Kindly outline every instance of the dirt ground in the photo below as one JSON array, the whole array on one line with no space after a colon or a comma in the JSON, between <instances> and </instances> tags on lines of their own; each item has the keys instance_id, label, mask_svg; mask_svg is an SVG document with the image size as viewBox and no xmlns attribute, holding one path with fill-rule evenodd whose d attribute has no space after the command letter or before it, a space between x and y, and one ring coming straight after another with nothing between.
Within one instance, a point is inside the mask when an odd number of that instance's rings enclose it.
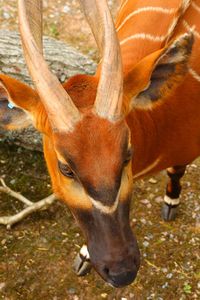
<instances>
[{"instance_id":1,"label":"dirt ground","mask_svg":"<svg viewBox=\"0 0 200 300\"><path fill-rule=\"evenodd\" d=\"M72 270L73 259L84 241L80 232L66 206L58 201L46 211L42 211L32 214L10 230L6 230L5 226L0 226L0 300L79 300L102 299L117 300L136 299L169 300L200 299L200 204L200 179L199 175L200 167L200 159L189 166L183 180L183 190L178 218L175 222L168 223L161 221L160 210L166 184L166 177L165 172L147 179L136 182L133 194L133 201L131 213L131 225L139 243L142 261L140 270L136 281L128 287L121 289L114 289L107 285L94 271L85 277L77 277ZM50 182L42 154L3 144L0 144L0 174L11 188L21 193L34 201L41 199L51 193ZM81 50L95 58L95 47L88 28L79 9L77 0L44 1L45 18L44 22L46 34L71 43ZM16 0L11 0L6 1L0 0L0 28L17 30L16 19ZM24 206L4 194L0 194L0 215L14 214ZM109 1L114 10L117 1Z\"/></svg>"}]
</instances>

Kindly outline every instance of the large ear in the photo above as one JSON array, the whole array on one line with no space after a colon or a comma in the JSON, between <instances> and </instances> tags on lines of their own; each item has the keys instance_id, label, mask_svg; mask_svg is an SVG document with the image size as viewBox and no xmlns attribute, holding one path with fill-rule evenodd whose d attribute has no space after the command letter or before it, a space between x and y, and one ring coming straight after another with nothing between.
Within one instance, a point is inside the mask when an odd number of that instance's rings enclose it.
<instances>
[{"instance_id":1,"label":"large ear","mask_svg":"<svg viewBox=\"0 0 200 300\"><path fill-rule=\"evenodd\" d=\"M183 80L188 70L188 61L192 50L193 40L193 33L188 33L181 36L163 49L157 51L146 57L136 65L132 71L125 77L124 84L124 93L126 100L125 102L130 104L131 109L134 106L144 108L149 108L160 100L169 96L173 89L177 87Z\"/></svg>"},{"instance_id":2,"label":"large ear","mask_svg":"<svg viewBox=\"0 0 200 300\"><path fill-rule=\"evenodd\" d=\"M22 83L15 79L5 75L0 74L0 126L6 129L11 130L15 130L29 126L32 122L36 128L38 123L37 118L39 114L41 118L41 111L44 110L41 103L37 92L30 87ZM41 128L37 128L41 131Z\"/></svg>"}]
</instances>

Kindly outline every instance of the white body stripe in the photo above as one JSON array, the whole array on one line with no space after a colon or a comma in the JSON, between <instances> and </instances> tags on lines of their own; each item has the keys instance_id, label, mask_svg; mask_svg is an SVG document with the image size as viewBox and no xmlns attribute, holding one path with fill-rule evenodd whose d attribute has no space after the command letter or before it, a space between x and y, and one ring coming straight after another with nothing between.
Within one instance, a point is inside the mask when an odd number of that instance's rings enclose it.
<instances>
[{"instance_id":1,"label":"white body stripe","mask_svg":"<svg viewBox=\"0 0 200 300\"><path fill-rule=\"evenodd\" d=\"M161 36L157 36L149 34L143 33L137 33L133 35L126 38L120 42L120 45L122 45L128 42L129 41L137 39L141 39L146 40L157 42L163 42L166 38L169 35L165 36L167 35Z\"/></svg>"},{"instance_id":2,"label":"white body stripe","mask_svg":"<svg viewBox=\"0 0 200 300\"><path fill-rule=\"evenodd\" d=\"M164 197L164 202L168 204L169 205L179 205L180 201L180 199L179 198L173 199L169 197L166 195Z\"/></svg>"},{"instance_id":3,"label":"white body stripe","mask_svg":"<svg viewBox=\"0 0 200 300\"><path fill-rule=\"evenodd\" d=\"M196 11L200 13L200 6L199 6L194 2L192 2L191 5Z\"/></svg>"},{"instance_id":4,"label":"white body stripe","mask_svg":"<svg viewBox=\"0 0 200 300\"><path fill-rule=\"evenodd\" d=\"M189 67L189 72L192 76L192 77L198 81L199 83L200 81L200 76L194 69L190 68Z\"/></svg>"},{"instance_id":5,"label":"white body stripe","mask_svg":"<svg viewBox=\"0 0 200 300\"><path fill-rule=\"evenodd\" d=\"M143 7L138 9L134 11L125 18L124 20L117 29L118 32L122 27L123 27L125 23L135 15L145 12L160 12L164 14L170 14L175 13L176 10L171 8L172 9L162 8L164 7L160 7L146 6L148 7Z\"/></svg>"},{"instance_id":6,"label":"white body stripe","mask_svg":"<svg viewBox=\"0 0 200 300\"><path fill-rule=\"evenodd\" d=\"M192 31L196 37L200 39L200 33L196 30L195 29L195 25L191 26L188 24L186 20L183 20L183 25L185 28L186 29L189 31Z\"/></svg>"},{"instance_id":7,"label":"white body stripe","mask_svg":"<svg viewBox=\"0 0 200 300\"><path fill-rule=\"evenodd\" d=\"M129 0L127 0L121 5L120 10L121 10L125 7Z\"/></svg>"},{"instance_id":8,"label":"white body stripe","mask_svg":"<svg viewBox=\"0 0 200 300\"><path fill-rule=\"evenodd\" d=\"M161 160L161 157L158 158L150 165L146 168L140 172L134 175L133 178L134 179L136 179L140 177L145 175L156 167Z\"/></svg>"}]
</instances>

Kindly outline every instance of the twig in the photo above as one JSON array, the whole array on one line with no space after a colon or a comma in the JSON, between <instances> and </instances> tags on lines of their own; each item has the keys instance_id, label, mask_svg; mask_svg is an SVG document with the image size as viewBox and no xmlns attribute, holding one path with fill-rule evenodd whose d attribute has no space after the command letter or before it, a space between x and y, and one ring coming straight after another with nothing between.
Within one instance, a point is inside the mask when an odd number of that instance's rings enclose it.
<instances>
[{"instance_id":1,"label":"twig","mask_svg":"<svg viewBox=\"0 0 200 300\"><path fill-rule=\"evenodd\" d=\"M160 268L156 266L156 265L149 261L150 260L145 259L146 263L150 266L154 268L158 271L160 271Z\"/></svg>"},{"instance_id":2,"label":"twig","mask_svg":"<svg viewBox=\"0 0 200 300\"><path fill-rule=\"evenodd\" d=\"M0 177L0 181L2 185L1 187L0 185L0 192L3 192L18 200L22 202L28 206L30 206L34 204L33 202L29 200L19 193L12 190L6 185L4 180L1 178Z\"/></svg>"},{"instance_id":3,"label":"twig","mask_svg":"<svg viewBox=\"0 0 200 300\"><path fill-rule=\"evenodd\" d=\"M0 217L0 224L5 225L6 225L7 229L10 229L12 225L20 221L27 216L32 213L39 210L48 208L56 199L56 196L53 194L37 202L33 202L29 200L20 194L12 190L7 186L2 178L0 178L0 181L2 185L0 188L0 192L3 192L24 203L27 207L18 213L12 216L6 216Z\"/></svg>"}]
</instances>

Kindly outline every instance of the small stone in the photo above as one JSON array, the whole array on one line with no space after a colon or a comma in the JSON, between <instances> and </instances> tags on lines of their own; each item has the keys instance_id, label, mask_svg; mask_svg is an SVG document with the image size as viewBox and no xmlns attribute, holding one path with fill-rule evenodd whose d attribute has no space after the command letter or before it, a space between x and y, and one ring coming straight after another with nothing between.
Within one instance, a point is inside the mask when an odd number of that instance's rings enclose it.
<instances>
[{"instance_id":1,"label":"small stone","mask_svg":"<svg viewBox=\"0 0 200 300\"><path fill-rule=\"evenodd\" d=\"M173 275L172 273L168 273L166 276L166 278L170 279L174 276Z\"/></svg>"},{"instance_id":2,"label":"small stone","mask_svg":"<svg viewBox=\"0 0 200 300\"><path fill-rule=\"evenodd\" d=\"M151 295L147 297L147 300L151 300L155 299L155 293L152 293Z\"/></svg>"},{"instance_id":3,"label":"small stone","mask_svg":"<svg viewBox=\"0 0 200 300\"><path fill-rule=\"evenodd\" d=\"M108 295L107 293L101 293L101 297L104 299L106 299Z\"/></svg>"},{"instance_id":4,"label":"small stone","mask_svg":"<svg viewBox=\"0 0 200 300\"><path fill-rule=\"evenodd\" d=\"M195 213L196 212L192 213L192 218L195 219L196 219L197 214Z\"/></svg>"},{"instance_id":5,"label":"small stone","mask_svg":"<svg viewBox=\"0 0 200 300\"><path fill-rule=\"evenodd\" d=\"M141 203L146 205L150 203L149 200L145 199L144 199L140 201Z\"/></svg>"},{"instance_id":6,"label":"small stone","mask_svg":"<svg viewBox=\"0 0 200 300\"><path fill-rule=\"evenodd\" d=\"M148 198L152 200L155 196L155 195L156 194L150 193L148 197L150 197Z\"/></svg>"},{"instance_id":7,"label":"small stone","mask_svg":"<svg viewBox=\"0 0 200 300\"><path fill-rule=\"evenodd\" d=\"M4 291L2 290L6 287L6 283L4 282L0 282L0 291Z\"/></svg>"},{"instance_id":8,"label":"small stone","mask_svg":"<svg viewBox=\"0 0 200 300\"><path fill-rule=\"evenodd\" d=\"M168 282L166 282L166 283L162 285L163 290L164 289L168 287Z\"/></svg>"},{"instance_id":9,"label":"small stone","mask_svg":"<svg viewBox=\"0 0 200 300\"><path fill-rule=\"evenodd\" d=\"M142 218L140 220L142 224L146 224L147 223L146 219Z\"/></svg>"},{"instance_id":10,"label":"small stone","mask_svg":"<svg viewBox=\"0 0 200 300\"><path fill-rule=\"evenodd\" d=\"M160 240L161 241L163 242L167 240L163 237L161 237Z\"/></svg>"},{"instance_id":11,"label":"small stone","mask_svg":"<svg viewBox=\"0 0 200 300\"><path fill-rule=\"evenodd\" d=\"M192 169L193 168L197 168L197 165L193 164L191 164Z\"/></svg>"},{"instance_id":12,"label":"small stone","mask_svg":"<svg viewBox=\"0 0 200 300\"><path fill-rule=\"evenodd\" d=\"M66 4L63 8L63 12L66 13L70 12L70 7L67 5Z\"/></svg>"},{"instance_id":13,"label":"small stone","mask_svg":"<svg viewBox=\"0 0 200 300\"><path fill-rule=\"evenodd\" d=\"M9 13L5 12L3 12L3 17L6 19L10 19L10 17L11 17Z\"/></svg>"},{"instance_id":14,"label":"small stone","mask_svg":"<svg viewBox=\"0 0 200 300\"><path fill-rule=\"evenodd\" d=\"M169 272L168 271L168 269L166 268L162 268L162 272L165 273Z\"/></svg>"},{"instance_id":15,"label":"small stone","mask_svg":"<svg viewBox=\"0 0 200 300\"><path fill-rule=\"evenodd\" d=\"M145 237L146 240L150 240L153 239L153 234L150 233L146 236Z\"/></svg>"},{"instance_id":16,"label":"small stone","mask_svg":"<svg viewBox=\"0 0 200 300\"><path fill-rule=\"evenodd\" d=\"M6 239L3 239L1 242L2 245L5 245L6 241Z\"/></svg>"},{"instance_id":17,"label":"small stone","mask_svg":"<svg viewBox=\"0 0 200 300\"><path fill-rule=\"evenodd\" d=\"M144 247L148 247L149 246L149 242L148 241L144 241L143 244Z\"/></svg>"},{"instance_id":18,"label":"small stone","mask_svg":"<svg viewBox=\"0 0 200 300\"><path fill-rule=\"evenodd\" d=\"M13 178L10 182L10 184L14 185L16 182L15 178L14 180Z\"/></svg>"},{"instance_id":19,"label":"small stone","mask_svg":"<svg viewBox=\"0 0 200 300\"><path fill-rule=\"evenodd\" d=\"M69 294L75 294L76 293L76 289L74 288L69 288L68 291Z\"/></svg>"},{"instance_id":20,"label":"small stone","mask_svg":"<svg viewBox=\"0 0 200 300\"><path fill-rule=\"evenodd\" d=\"M154 184L158 183L157 182L157 180L153 178L150 178L149 181L149 183Z\"/></svg>"},{"instance_id":21,"label":"small stone","mask_svg":"<svg viewBox=\"0 0 200 300\"><path fill-rule=\"evenodd\" d=\"M162 203L163 201L163 197L159 196L155 198L155 202L158 203Z\"/></svg>"}]
</instances>

